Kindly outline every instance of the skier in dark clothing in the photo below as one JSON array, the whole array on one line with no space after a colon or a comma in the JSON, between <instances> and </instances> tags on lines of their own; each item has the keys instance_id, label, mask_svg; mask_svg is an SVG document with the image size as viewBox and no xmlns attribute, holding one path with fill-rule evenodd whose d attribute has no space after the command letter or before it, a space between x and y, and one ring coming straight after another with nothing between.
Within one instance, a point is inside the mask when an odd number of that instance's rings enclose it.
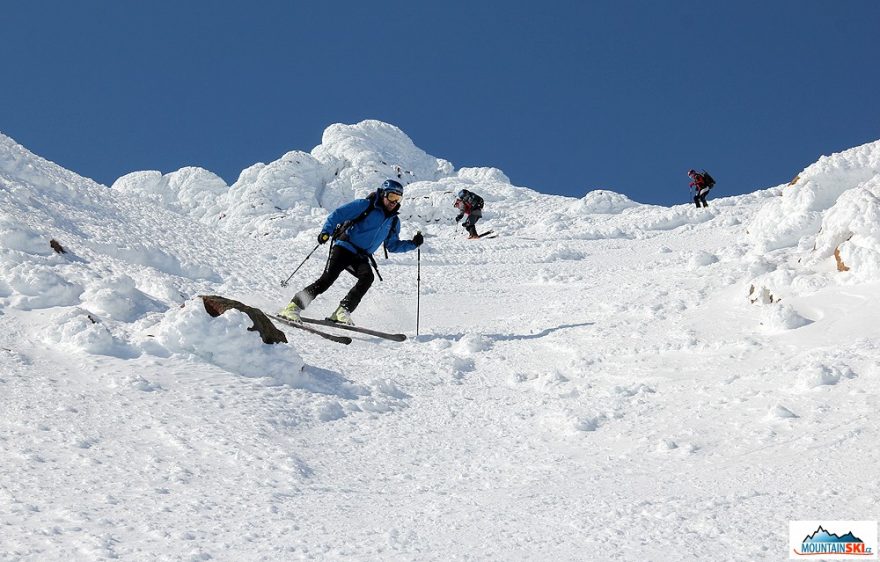
<instances>
[{"instance_id":1,"label":"skier in dark clothing","mask_svg":"<svg viewBox=\"0 0 880 562\"><path fill-rule=\"evenodd\" d=\"M456 208L460 211L454 221L459 222L465 215L469 216L462 225L469 232L469 239L474 239L479 238L475 226L476 222L482 217L482 211L484 203L483 198L467 190L463 189L458 192L457 197L453 205Z\"/></svg>"},{"instance_id":2,"label":"skier in dark clothing","mask_svg":"<svg viewBox=\"0 0 880 562\"><path fill-rule=\"evenodd\" d=\"M357 277L357 282L342 300L336 310L328 319L342 324L353 325L350 315L356 308L374 280L373 269L376 265L371 255L383 244L389 252L406 252L418 248L423 242L422 234L418 233L410 240L399 240L400 224L398 213L403 193L403 186L395 180L384 181L381 188L367 198L353 201L336 209L327 218L318 237L318 243L323 244L333 237L334 241L327 264L322 275L314 282L296 294L287 306L278 315L294 322L301 322L301 313L316 297L329 289L344 269Z\"/></svg>"},{"instance_id":3,"label":"skier in dark clothing","mask_svg":"<svg viewBox=\"0 0 880 562\"><path fill-rule=\"evenodd\" d=\"M692 180L689 186L694 189L694 202L697 208L704 207L708 207L706 197L710 190L714 185L714 181L708 173L704 171L700 173L692 169L688 171L688 177Z\"/></svg>"}]
</instances>

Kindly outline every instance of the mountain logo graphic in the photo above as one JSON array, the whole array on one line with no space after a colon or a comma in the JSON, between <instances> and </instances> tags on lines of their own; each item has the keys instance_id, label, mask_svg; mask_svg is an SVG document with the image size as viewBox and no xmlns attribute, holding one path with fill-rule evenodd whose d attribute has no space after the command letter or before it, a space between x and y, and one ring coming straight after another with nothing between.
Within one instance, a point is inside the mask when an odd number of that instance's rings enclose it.
<instances>
[{"instance_id":1,"label":"mountain logo graphic","mask_svg":"<svg viewBox=\"0 0 880 562\"><path fill-rule=\"evenodd\" d=\"M854 536L851 531L842 536L830 533L820 525L814 533L804 538L803 542L830 542L834 543L849 542L863 543L864 541Z\"/></svg>"},{"instance_id":2,"label":"mountain logo graphic","mask_svg":"<svg viewBox=\"0 0 880 562\"><path fill-rule=\"evenodd\" d=\"M794 548L794 554L798 556L832 556L836 558L861 557L869 557L874 558L876 554L871 546L854 534L852 530L848 530L843 534L832 533L820 524L812 533L808 534L800 541L799 546Z\"/></svg>"}]
</instances>

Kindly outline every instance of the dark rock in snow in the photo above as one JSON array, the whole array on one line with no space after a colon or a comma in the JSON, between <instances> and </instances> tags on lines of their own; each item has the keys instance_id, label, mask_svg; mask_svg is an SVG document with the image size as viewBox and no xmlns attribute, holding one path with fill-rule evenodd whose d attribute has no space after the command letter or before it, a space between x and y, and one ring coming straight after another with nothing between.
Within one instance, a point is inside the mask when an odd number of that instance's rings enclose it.
<instances>
[{"instance_id":1,"label":"dark rock in snow","mask_svg":"<svg viewBox=\"0 0 880 562\"><path fill-rule=\"evenodd\" d=\"M230 309L236 309L246 313L255 324L247 330L252 331L258 331L263 342L267 344L284 343L288 341L285 334L281 330L277 329L264 313L258 309L246 305L240 302L217 295L200 295L204 303L205 309L212 317L216 317Z\"/></svg>"}]
</instances>

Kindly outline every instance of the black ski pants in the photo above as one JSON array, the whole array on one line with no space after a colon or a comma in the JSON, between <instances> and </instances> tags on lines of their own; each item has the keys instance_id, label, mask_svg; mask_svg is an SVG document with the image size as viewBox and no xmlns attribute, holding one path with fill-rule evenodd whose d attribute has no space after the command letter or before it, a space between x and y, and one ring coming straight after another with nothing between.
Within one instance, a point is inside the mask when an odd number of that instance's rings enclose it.
<instances>
[{"instance_id":1,"label":"black ski pants","mask_svg":"<svg viewBox=\"0 0 880 562\"><path fill-rule=\"evenodd\" d=\"M481 209L472 209L467 218L462 224L463 228L464 228L473 236L477 236L477 232L475 226L478 220L482 217L482 213Z\"/></svg>"},{"instance_id":2,"label":"black ski pants","mask_svg":"<svg viewBox=\"0 0 880 562\"><path fill-rule=\"evenodd\" d=\"M295 295L294 300L301 308L306 308L314 298L328 290L335 283L342 271L347 270L357 278L357 282L339 304L350 312L354 311L374 281L374 275L367 256L356 254L338 245L334 245L323 273L317 280Z\"/></svg>"}]
</instances>

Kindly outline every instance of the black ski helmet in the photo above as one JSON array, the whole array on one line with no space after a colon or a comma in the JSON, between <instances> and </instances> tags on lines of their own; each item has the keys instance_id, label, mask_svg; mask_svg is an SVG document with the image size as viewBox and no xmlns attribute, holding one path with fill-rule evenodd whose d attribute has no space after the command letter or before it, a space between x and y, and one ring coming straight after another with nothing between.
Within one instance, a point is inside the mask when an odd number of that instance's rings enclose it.
<instances>
[{"instance_id":1,"label":"black ski helmet","mask_svg":"<svg viewBox=\"0 0 880 562\"><path fill-rule=\"evenodd\" d=\"M382 187L383 193L396 193L402 196L403 194L403 188L402 184L395 180L391 179L388 179L383 182Z\"/></svg>"}]
</instances>

